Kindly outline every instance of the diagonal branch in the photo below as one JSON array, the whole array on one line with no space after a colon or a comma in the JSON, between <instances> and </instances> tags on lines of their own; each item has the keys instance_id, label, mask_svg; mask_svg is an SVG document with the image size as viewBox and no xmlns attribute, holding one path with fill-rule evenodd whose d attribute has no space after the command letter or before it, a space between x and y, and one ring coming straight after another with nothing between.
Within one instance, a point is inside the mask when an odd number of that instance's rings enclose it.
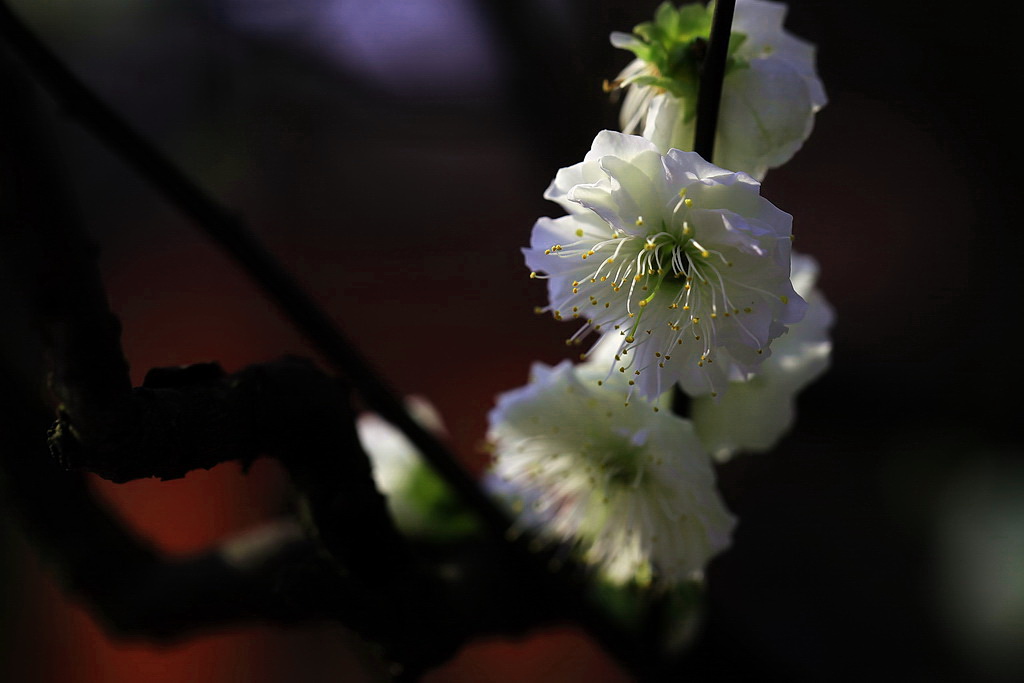
<instances>
[{"instance_id":1,"label":"diagonal branch","mask_svg":"<svg viewBox=\"0 0 1024 683\"><path fill-rule=\"evenodd\" d=\"M11 12L6 3L0 0L0 32L23 59L54 98L87 129L145 178L169 201L183 212L209 237L243 268L280 310L335 369L344 375L364 398L368 406L401 430L452 488L468 507L474 510L496 537L502 537L509 526L508 518L461 467L448 449L409 415L403 404L326 314L296 281L247 229L240 219L209 196L73 75L67 67Z\"/></svg>"}]
</instances>

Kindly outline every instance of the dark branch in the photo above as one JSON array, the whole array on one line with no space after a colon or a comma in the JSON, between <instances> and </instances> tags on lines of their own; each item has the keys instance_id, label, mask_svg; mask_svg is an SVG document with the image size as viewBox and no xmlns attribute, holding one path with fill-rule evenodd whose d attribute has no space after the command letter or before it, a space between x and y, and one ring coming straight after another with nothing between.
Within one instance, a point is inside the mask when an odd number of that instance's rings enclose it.
<instances>
[{"instance_id":1,"label":"dark branch","mask_svg":"<svg viewBox=\"0 0 1024 683\"><path fill-rule=\"evenodd\" d=\"M246 228L241 220L206 194L171 162L79 81L27 27L0 0L0 31L50 92L84 127L95 135L182 211L249 274L281 311L325 358L348 379L370 407L401 430L467 505L476 512L496 537L501 537L510 524L508 518L479 488L476 483L459 465L448 449L409 415L403 404L333 323L329 317Z\"/></svg>"},{"instance_id":2,"label":"dark branch","mask_svg":"<svg viewBox=\"0 0 1024 683\"><path fill-rule=\"evenodd\" d=\"M712 161L718 120L721 96L726 67L731 29L735 6L735 0L716 0L707 52L701 68L698 92L694 144L694 150L708 161Z\"/></svg>"}]
</instances>

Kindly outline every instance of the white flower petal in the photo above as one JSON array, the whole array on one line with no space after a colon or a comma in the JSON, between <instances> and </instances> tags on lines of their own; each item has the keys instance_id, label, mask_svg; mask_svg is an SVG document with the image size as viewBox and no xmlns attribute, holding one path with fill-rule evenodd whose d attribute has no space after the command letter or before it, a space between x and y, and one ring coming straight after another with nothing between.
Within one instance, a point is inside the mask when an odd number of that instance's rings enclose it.
<instances>
[{"instance_id":1,"label":"white flower petal","mask_svg":"<svg viewBox=\"0 0 1024 683\"><path fill-rule=\"evenodd\" d=\"M770 168L780 166L792 157L809 135L813 126L814 114L808 82L786 61L763 59L752 61L747 68L735 70L726 77L727 86L723 89L719 130L717 134L715 160L728 168L742 169L761 179Z\"/></svg>"},{"instance_id":2,"label":"white flower petal","mask_svg":"<svg viewBox=\"0 0 1024 683\"><path fill-rule=\"evenodd\" d=\"M652 97L646 115L646 120L642 135L653 142L658 149L666 153L673 149L689 149L693 146L694 120L685 118L685 101L665 92ZM631 88L630 92L641 90L641 87ZM622 132L631 132L624 128Z\"/></svg>"},{"instance_id":3,"label":"white flower petal","mask_svg":"<svg viewBox=\"0 0 1024 683\"><path fill-rule=\"evenodd\" d=\"M818 269L817 263L808 256L794 255L792 276L798 290L808 301L808 310L803 320L791 326L788 332L773 343L771 358L765 360L751 377L735 378L728 393L717 403L703 396L692 401L692 416L700 439L717 460L726 460L741 451L758 452L770 450L791 426L795 417L795 398L797 393L827 369L831 351L829 332L834 316L831 306L814 287Z\"/></svg>"}]
</instances>

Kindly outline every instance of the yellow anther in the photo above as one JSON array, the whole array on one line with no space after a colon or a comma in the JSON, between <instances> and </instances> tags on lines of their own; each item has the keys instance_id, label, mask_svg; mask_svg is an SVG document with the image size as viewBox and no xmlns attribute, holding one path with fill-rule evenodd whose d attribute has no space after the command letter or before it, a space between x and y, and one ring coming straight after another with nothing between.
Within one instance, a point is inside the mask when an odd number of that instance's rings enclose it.
<instances>
[{"instance_id":1,"label":"yellow anther","mask_svg":"<svg viewBox=\"0 0 1024 683\"><path fill-rule=\"evenodd\" d=\"M584 230L583 232L582 228L577 228L579 229L576 229L575 233L578 237L582 237L584 234Z\"/></svg>"},{"instance_id":2,"label":"yellow anther","mask_svg":"<svg viewBox=\"0 0 1024 683\"><path fill-rule=\"evenodd\" d=\"M685 198L687 199L684 199L684 203L688 208L693 206L693 200L689 198Z\"/></svg>"}]
</instances>

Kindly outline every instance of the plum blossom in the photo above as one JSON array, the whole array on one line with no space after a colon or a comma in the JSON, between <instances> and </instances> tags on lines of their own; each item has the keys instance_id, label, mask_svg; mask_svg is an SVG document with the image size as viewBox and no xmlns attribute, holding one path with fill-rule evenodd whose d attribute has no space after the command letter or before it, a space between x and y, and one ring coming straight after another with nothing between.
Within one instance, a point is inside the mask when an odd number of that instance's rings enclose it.
<instances>
[{"instance_id":1,"label":"plum blossom","mask_svg":"<svg viewBox=\"0 0 1024 683\"><path fill-rule=\"evenodd\" d=\"M812 130L815 115L828 101L815 69L815 47L783 30L786 4L759 0L737 0L732 31L713 156L716 165L763 179L769 169L782 165L800 148ZM693 143L699 68L710 29L713 5L687 4L677 9L667 2L658 7L654 21L638 25L632 34L616 32L611 35L612 45L632 51L638 57L626 66L609 88L626 88L619 120L624 133L640 131L664 152L670 149L693 149Z\"/></svg>"},{"instance_id":2,"label":"plum blossom","mask_svg":"<svg viewBox=\"0 0 1024 683\"><path fill-rule=\"evenodd\" d=\"M501 395L489 416L488 438L495 454L489 486L499 499L520 501L518 523L547 539L565 542L578 549L584 561L597 566L603 576L614 583L638 582L666 586L699 576L708 561L728 546L735 522L717 493L711 460L695 435L691 422L665 412L655 412L643 403L624 404L618 393L580 380L572 363L565 361L554 367L534 364L530 384Z\"/></svg>"},{"instance_id":3,"label":"plum blossom","mask_svg":"<svg viewBox=\"0 0 1024 683\"><path fill-rule=\"evenodd\" d=\"M773 343L773 353L751 377L735 377L728 392L718 403L702 396L691 403L692 418L701 441L717 461L726 461L739 451L762 452L771 448L792 425L795 415L795 400L797 393L827 369L831 351L830 328L834 320L833 309L815 286L819 270L817 262L809 256L794 254L792 262L792 279L795 289L809 304L804 320L791 326L788 332Z\"/></svg>"},{"instance_id":4,"label":"plum blossom","mask_svg":"<svg viewBox=\"0 0 1024 683\"><path fill-rule=\"evenodd\" d=\"M534 226L529 247L523 250L532 277L547 279L549 305L537 311L551 312L556 319L579 319L583 324L568 341L578 342L591 331L619 334L615 371L628 376L630 389L651 400L678 383L690 395L722 393L734 373L751 373L770 355L770 343L803 316L806 304L794 291L790 281L791 217L759 195L760 184L744 173L732 173L710 164L695 153L672 150L663 156L648 139L602 130L582 163L560 170L544 195L570 212L559 218L540 218Z\"/></svg>"}]
</instances>

